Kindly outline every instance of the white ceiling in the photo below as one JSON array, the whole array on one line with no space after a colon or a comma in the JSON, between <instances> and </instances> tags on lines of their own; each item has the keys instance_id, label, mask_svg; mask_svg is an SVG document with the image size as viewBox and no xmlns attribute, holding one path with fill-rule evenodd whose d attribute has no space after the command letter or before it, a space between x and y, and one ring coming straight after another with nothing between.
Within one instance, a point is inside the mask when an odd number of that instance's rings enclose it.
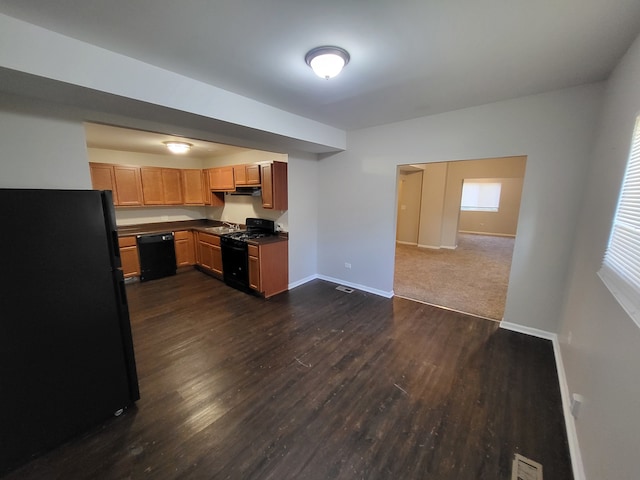
<instances>
[{"instance_id":1,"label":"white ceiling","mask_svg":"<svg viewBox=\"0 0 640 480\"><path fill-rule=\"evenodd\" d=\"M350 130L438 113L605 79L640 31L640 1L636 0L287 0L55 0L0 0L0 12L5 14L175 72L336 127ZM307 50L326 43L341 46L351 53L351 61L340 76L327 81L316 77L303 60Z\"/></svg>"}]
</instances>

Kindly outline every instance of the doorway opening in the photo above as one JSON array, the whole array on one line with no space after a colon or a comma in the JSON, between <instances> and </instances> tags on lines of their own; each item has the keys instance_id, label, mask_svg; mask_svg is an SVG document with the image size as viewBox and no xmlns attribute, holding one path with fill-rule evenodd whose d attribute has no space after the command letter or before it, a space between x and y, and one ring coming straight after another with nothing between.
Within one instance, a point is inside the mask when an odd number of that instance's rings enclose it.
<instances>
[{"instance_id":1,"label":"doorway opening","mask_svg":"<svg viewBox=\"0 0 640 480\"><path fill-rule=\"evenodd\" d=\"M398 165L398 185L394 292L398 296L498 321L504 316L511 263L516 238L518 218L527 156L511 157L405 165Z\"/></svg>"}]
</instances>

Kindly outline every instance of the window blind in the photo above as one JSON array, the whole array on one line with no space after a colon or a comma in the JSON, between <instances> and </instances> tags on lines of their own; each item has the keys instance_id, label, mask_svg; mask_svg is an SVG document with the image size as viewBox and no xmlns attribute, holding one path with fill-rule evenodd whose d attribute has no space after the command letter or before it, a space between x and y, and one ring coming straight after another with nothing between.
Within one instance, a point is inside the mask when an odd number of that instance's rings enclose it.
<instances>
[{"instance_id":1,"label":"window blind","mask_svg":"<svg viewBox=\"0 0 640 480\"><path fill-rule=\"evenodd\" d=\"M609 242L599 274L602 279L614 296L636 323L640 326L640 117L637 117L635 125L630 153L617 208L610 236Z\"/></svg>"}]
</instances>

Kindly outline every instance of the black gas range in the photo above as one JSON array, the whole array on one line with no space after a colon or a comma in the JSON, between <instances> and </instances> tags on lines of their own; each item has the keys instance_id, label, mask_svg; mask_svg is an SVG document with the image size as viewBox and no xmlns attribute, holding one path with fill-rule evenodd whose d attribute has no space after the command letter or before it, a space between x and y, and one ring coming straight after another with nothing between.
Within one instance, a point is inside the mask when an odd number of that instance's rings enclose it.
<instances>
[{"instance_id":1,"label":"black gas range","mask_svg":"<svg viewBox=\"0 0 640 480\"><path fill-rule=\"evenodd\" d=\"M275 235L277 235L274 221L270 220L255 218L246 218L245 224L246 230L221 235L220 242L223 266L223 277L226 284L235 288L248 292L250 292L248 260L248 241L254 240Z\"/></svg>"},{"instance_id":2,"label":"black gas range","mask_svg":"<svg viewBox=\"0 0 640 480\"><path fill-rule=\"evenodd\" d=\"M238 244L242 242L246 243L247 241L266 237L276 235L275 222L270 220L255 218L246 218L245 223L247 229L222 235L221 238L221 246L223 239L226 243L233 244Z\"/></svg>"}]
</instances>

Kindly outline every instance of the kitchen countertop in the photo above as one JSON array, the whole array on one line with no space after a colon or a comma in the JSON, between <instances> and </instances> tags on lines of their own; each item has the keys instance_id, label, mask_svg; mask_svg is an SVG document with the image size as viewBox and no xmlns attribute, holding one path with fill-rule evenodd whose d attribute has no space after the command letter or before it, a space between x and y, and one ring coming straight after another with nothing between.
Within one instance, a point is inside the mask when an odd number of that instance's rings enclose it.
<instances>
[{"instance_id":1,"label":"kitchen countertop","mask_svg":"<svg viewBox=\"0 0 640 480\"><path fill-rule=\"evenodd\" d=\"M224 224L220 221L204 219L194 220L152 223L131 225L118 226L118 236L133 236L147 234L196 229L202 228L220 226Z\"/></svg>"},{"instance_id":2,"label":"kitchen countertop","mask_svg":"<svg viewBox=\"0 0 640 480\"><path fill-rule=\"evenodd\" d=\"M177 231L194 230L219 236L228 233L239 230L234 230L225 225L221 221L205 219L196 220L165 222L143 224L118 226L118 236L120 237ZM258 245L284 241L288 241L288 233L281 232L277 235L249 240L248 243Z\"/></svg>"}]
</instances>

